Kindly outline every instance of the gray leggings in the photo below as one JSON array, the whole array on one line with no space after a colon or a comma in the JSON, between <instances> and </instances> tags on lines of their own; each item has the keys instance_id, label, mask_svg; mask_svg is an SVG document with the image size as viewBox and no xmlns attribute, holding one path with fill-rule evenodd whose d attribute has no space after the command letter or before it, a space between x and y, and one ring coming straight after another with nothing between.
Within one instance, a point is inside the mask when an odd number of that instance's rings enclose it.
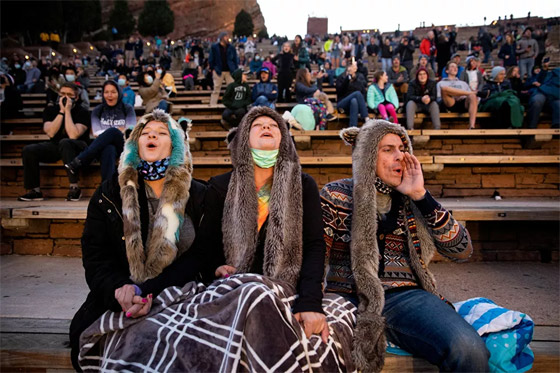
<instances>
[{"instance_id":1,"label":"gray leggings","mask_svg":"<svg viewBox=\"0 0 560 373\"><path fill-rule=\"evenodd\" d=\"M434 129L440 129L441 125L440 120L440 114L438 105L434 100L427 105L423 104L418 104L410 99L406 105L406 109L407 129L411 130L414 129L414 118L416 112L420 112L429 113L431 117L432 124Z\"/></svg>"}]
</instances>

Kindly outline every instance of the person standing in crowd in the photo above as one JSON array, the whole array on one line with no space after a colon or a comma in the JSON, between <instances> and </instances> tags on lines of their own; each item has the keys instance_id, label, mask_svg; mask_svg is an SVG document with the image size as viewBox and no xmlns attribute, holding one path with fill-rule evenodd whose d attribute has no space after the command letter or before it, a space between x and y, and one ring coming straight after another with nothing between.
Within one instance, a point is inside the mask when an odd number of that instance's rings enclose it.
<instances>
[{"instance_id":1,"label":"person standing in crowd","mask_svg":"<svg viewBox=\"0 0 560 373\"><path fill-rule=\"evenodd\" d=\"M522 78L530 78L532 75L532 70L535 63L535 59L539 52L538 44L535 39L532 38L532 27L527 27L524 31L522 35L522 39L517 43L516 53L519 59L520 74Z\"/></svg>"},{"instance_id":2,"label":"person standing in crowd","mask_svg":"<svg viewBox=\"0 0 560 373\"><path fill-rule=\"evenodd\" d=\"M132 60L133 60L135 56L134 47L135 49L134 37L130 36L128 40L125 44L125 62L126 66L131 67L132 65Z\"/></svg>"},{"instance_id":3,"label":"person standing in crowd","mask_svg":"<svg viewBox=\"0 0 560 373\"><path fill-rule=\"evenodd\" d=\"M294 42L292 45L292 49L294 56L295 65L296 69L303 68L311 68L309 54L305 45L300 35L296 35Z\"/></svg>"},{"instance_id":4,"label":"person standing in crowd","mask_svg":"<svg viewBox=\"0 0 560 373\"><path fill-rule=\"evenodd\" d=\"M388 77L388 83L392 84L399 97L404 100L404 97L408 91L409 81L409 76L406 68L400 64L400 59L396 54L392 60L392 65L387 73ZM395 108L398 109L398 106Z\"/></svg>"},{"instance_id":5,"label":"person standing in crowd","mask_svg":"<svg viewBox=\"0 0 560 373\"><path fill-rule=\"evenodd\" d=\"M90 116L89 111L83 108L79 102L78 87L73 83L67 82L62 84L56 105L48 105L43 112L44 131L49 137L50 141L28 145L23 148L24 187L28 192L17 199L21 201L34 201L43 200L43 195L40 189L40 162L56 162L62 158L64 164L70 163L78 153L86 148L89 135L90 123ZM81 190L78 185L79 177L67 170L70 186L67 196L67 201L78 201L81 196Z\"/></svg>"},{"instance_id":6,"label":"person standing in crowd","mask_svg":"<svg viewBox=\"0 0 560 373\"><path fill-rule=\"evenodd\" d=\"M347 68L345 72L338 76L336 82L337 102L337 106L339 113L343 110L349 113L349 127L357 127L359 115L364 121L368 118L368 113L365 98L367 82L365 77L357 71L357 63L352 63Z\"/></svg>"},{"instance_id":7,"label":"person standing in crowd","mask_svg":"<svg viewBox=\"0 0 560 373\"><path fill-rule=\"evenodd\" d=\"M396 111L399 107L399 103L397 94L392 84L388 82L388 76L386 72L380 69L379 71L375 72L373 82L368 89L367 96L367 101L368 107L380 114L384 120L389 120L390 116L393 123L399 124Z\"/></svg>"},{"instance_id":8,"label":"person standing in crowd","mask_svg":"<svg viewBox=\"0 0 560 373\"><path fill-rule=\"evenodd\" d=\"M238 57L234 46L229 43L227 32L221 32L219 35L219 40L217 43L213 44L210 50L209 63L213 78L213 89L210 100L210 105L216 105L218 101L224 79L228 85L234 82L231 73L238 69Z\"/></svg>"},{"instance_id":9,"label":"person standing in crowd","mask_svg":"<svg viewBox=\"0 0 560 373\"><path fill-rule=\"evenodd\" d=\"M234 71L232 75L234 82L229 84L226 88L222 101L225 107L222 117L221 124L225 129L229 129L233 127L237 127L248 110L249 105L251 105L251 89L247 82L247 74L240 69Z\"/></svg>"},{"instance_id":10,"label":"person standing in crowd","mask_svg":"<svg viewBox=\"0 0 560 373\"><path fill-rule=\"evenodd\" d=\"M90 145L75 158L64 166L73 174L77 174L80 168L89 166L94 159L98 159L101 164L101 171L102 181L111 179L116 170L115 167L115 162L123 150L124 140L124 134L127 129L132 129L136 124L136 116L133 106L124 103L122 91L117 83L111 80L107 80L103 85L103 99L101 104L96 106L92 112L91 117L91 126L93 135L95 139Z\"/></svg>"},{"instance_id":11,"label":"person standing in crowd","mask_svg":"<svg viewBox=\"0 0 560 373\"><path fill-rule=\"evenodd\" d=\"M427 68L419 68L414 79L410 83L407 95L406 111L407 129L410 130L414 129L414 118L416 113L420 112L430 114L432 124L434 129L441 129L439 105L437 103L437 96L436 81L429 79Z\"/></svg>"},{"instance_id":12,"label":"person standing in crowd","mask_svg":"<svg viewBox=\"0 0 560 373\"><path fill-rule=\"evenodd\" d=\"M535 59L535 65L542 65L542 61L546 53L546 42L548 35L548 33L546 29L544 31L541 29L537 29L534 34L533 36L534 38L537 42L539 51Z\"/></svg>"},{"instance_id":13,"label":"person standing in crowd","mask_svg":"<svg viewBox=\"0 0 560 373\"><path fill-rule=\"evenodd\" d=\"M374 37L370 37L370 39L366 49L367 54L368 58L368 70L369 72L373 72L378 70L378 63L380 51L380 47L378 46L376 42L378 40Z\"/></svg>"},{"instance_id":14,"label":"person standing in crowd","mask_svg":"<svg viewBox=\"0 0 560 373\"><path fill-rule=\"evenodd\" d=\"M469 129L475 129L476 117L478 109L478 99L475 92L471 90L471 89L467 83L457 78L457 65L451 61L446 66L448 76L437 83L437 96L441 107L452 112L469 112Z\"/></svg>"},{"instance_id":15,"label":"person standing in crowd","mask_svg":"<svg viewBox=\"0 0 560 373\"><path fill-rule=\"evenodd\" d=\"M411 42L407 36L403 36L398 47L397 47L395 52L399 55L401 65L405 67L409 74L413 66L413 55L415 51L415 47L413 42Z\"/></svg>"},{"instance_id":16,"label":"person standing in crowd","mask_svg":"<svg viewBox=\"0 0 560 373\"><path fill-rule=\"evenodd\" d=\"M517 65L516 43L513 37L509 32L505 36L505 43L502 45L498 54L498 57L503 60L503 66L507 68L508 67Z\"/></svg>"},{"instance_id":17,"label":"person standing in crowd","mask_svg":"<svg viewBox=\"0 0 560 373\"><path fill-rule=\"evenodd\" d=\"M342 49L341 47L342 53L342 58L349 59L353 56L353 48L354 50L352 43L350 43L350 38L346 35L345 34L342 38Z\"/></svg>"},{"instance_id":18,"label":"person standing in crowd","mask_svg":"<svg viewBox=\"0 0 560 373\"><path fill-rule=\"evenodd\" d=\"M391 67L393 54L393 46L391 45L391 41L389 37L385 37L381 45L381 54L382 70L388 72ZM381 34L379 37L381 43Z\"/></svg>"},{"instance_id":19,"label":"person standing in crowd","mask_svg":"<svg viewBox=\"0 0 560 373\"><path fill-rule=\"evenodd\" d=\"M437 28L433 30L435 37L437 53L436 59L438 67L437 76L442 76L442 73L447 62L451 60L452 53L451 52L451 48L455 41L456 36L456 32L452 31L449 32L449 36L447 36L443 30L438 31Z\"/></svg>"},{"instance_id":20,"label":"person standing in crowd","mask_svg":"<svg viewBox=\"0 0 560 373\"><path fill-rule=\"evenodd\" d=\"M437 50L435 39L435 35L433 31L429 31L426 36L422 41L420 45L420 52L428 58L428 63L430 64L432 71L436 72L436 65L435 67L436 62Z\"/></svg>"},{"instance_id":21,"label":"person standing in crowd","mask_svg":"<svg viewBox=\"0 0 560 373\"><path fill-rule=\"evenodd\" d=\"M282 46L282 52L276 55L272 60L278 67L278 87L279 93L278 98L278 102L290 102L291 98L290 88L292 84L293 78L293 69L295 68L294 59L294 55L291 50L290 42L285 42Z\"/></svg>"},{"instance_id":22,"label":"person standing in crowd","mask_svg":"<svg viewBox=\"0 0 560 373\"><path fill-rule=\"evenodd\" d=\"M332 43L331 48L331 54L333 66L335 69L339 67L341 62L341 55L342 53L341 48L340 35L336 34Z\"/></svg>"},{"instance_id":23,"label":"person standing in crowd","mask_svg":"<svg viewBox=\"0 0 560 373\"><path fill-rule=\"evenodd\" d=\"M37 83L38 83L41 77L41 71L37 67L37 61L34 59L30 60L32 61L28 60L24 63L24 68L26 75L25 81L23 85L23 93L28 92L33 92Z\"/></svg>"},{"instance_id":24,"label":"person standing in crowd","mask_svg":"<svg viewBox=\"0 0 560 373\"><path fill-rule=\"evenodd\" d=\"M366 47L365 46L361 33L359 33L356 39L356 41L354 45L354 55L357 61L362 60L364 56Z\"/></svg>"}]
</instances>

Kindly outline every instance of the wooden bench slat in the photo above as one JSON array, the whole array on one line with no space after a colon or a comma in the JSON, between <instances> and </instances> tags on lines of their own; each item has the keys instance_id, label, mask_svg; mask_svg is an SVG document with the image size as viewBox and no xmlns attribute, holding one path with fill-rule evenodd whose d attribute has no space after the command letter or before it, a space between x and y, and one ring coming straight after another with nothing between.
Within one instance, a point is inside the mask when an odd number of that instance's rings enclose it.
<instances>
[{"instance_id":1,"label":"wooden bench slat","mask_svg":"<svg viewBox=\"0 0 560 373\"><path fill-rule=\"evenodd\" d=\"M543 155L527 156L521 156L515 155L507 156L485 155L464 155L442 156L436 155L434 158L434 163L449 164L526 164L541 164L560 163L560 156Z\"/></svg>"}]
</instances>

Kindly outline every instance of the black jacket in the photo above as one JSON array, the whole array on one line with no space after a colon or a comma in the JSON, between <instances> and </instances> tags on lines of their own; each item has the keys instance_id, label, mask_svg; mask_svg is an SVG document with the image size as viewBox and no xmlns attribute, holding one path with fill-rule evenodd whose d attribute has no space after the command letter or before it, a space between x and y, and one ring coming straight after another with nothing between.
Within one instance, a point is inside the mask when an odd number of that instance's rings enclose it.
<instances>
[{"instance_id":1,"label":"black jacket","mask_svg":"<svg viewBox=\"0 0 560 373\"><path fill-rule=\"evenodd\" d=\"M72 349L71 356L74 367L78 370L77 360L80 334L104 313L108 310L121 311L121 307L114 297L114 291L126 284L132 284L126 252L123 228L122 204L117 176L103 182L93 195L88 206L87 216L82 238L82 256L86 279L90 291L85 302L75 314L70 327L70 344ZM172 285L181 286L190 281L208 279L211 268L207 264L203 247L198 239L199 225L202 218L204 196L207 186L193 179L190 189L190 194L185 213L192 219L197 237L187 252L180 256L157 277L139 285L143 296L153 294L154 298L164 289ZM138 192L140 199L145 191L142 178L139 178L140 188ZM145 208L147 212L147 200Z\"/></svg>"},{"instance_id":2,"label":"black jacket","mask_svg":"<svg viewBox=\"0 0 560 373\"><path fill-rule=\"evenodd\" d=\"M303 228L303 258L298 287L299 298L295 302L293 313L310 311L322 313L322 281L324 273L325 247L323 232L322 213L317 185L311 176L302 172ZM221 253L214 258L215 268L225 264L225 256L223 250L221 222L223 214L224 205L232 173L229 172L209 179L209 186L204 203L204 217L200 228L201 239L212 253ZM255 263L262 263L264 252L264 245L266 234L267 219L260 231L253 268L257 271ZM259 271L262 275L262 264Z\"/></svg>"},{"instance_id":3,"label":"black jacket","mask_svg":"<svg viewBox=\"0 0 560 373\"><path fill-rule=\"evenodd\" d=\"M336 81L336 85L337 101L340 101L351 93L355 91L359 91L363 95L365 101L367 83L365 78L363 74L357 72L353 80L349 78L348 74L345 72L338 77Z\"/></svg>"},{"instance_id":4,"label":"black jacket","mask_svg":"<svg viewBox=\"0 0 560 373\"><path fill-rule=\"evenodd\" d=\"M426 105L422 101L422 97L425 95L429 95L431 102L437 100L437 94L436 83L434 80L428 79L425 86L421 88L421 86L417 79L415 79L410 82L407 94L407 100L413 101L419 105Z\"/></svg>"}]
</instances>

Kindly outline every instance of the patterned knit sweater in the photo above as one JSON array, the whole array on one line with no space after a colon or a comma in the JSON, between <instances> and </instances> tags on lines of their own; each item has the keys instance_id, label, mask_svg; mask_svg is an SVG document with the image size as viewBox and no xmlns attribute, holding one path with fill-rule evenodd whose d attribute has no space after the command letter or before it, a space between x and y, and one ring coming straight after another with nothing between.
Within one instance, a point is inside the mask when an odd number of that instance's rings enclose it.
<instances>
[{"instance_id":1,"label":"patterned knit sweater","mask_svg":"<svg viewBox=\"0 0 560 373\"><path fill-rule=\"evenodd\" d=\"M327 184L321 191L322 214L325 230L324 234L327 250L327 264L326 291L341 293L357 293L352 272L350 249L352 221L353 197L353 179L344 179ZM418 287L419 283L410 265L408 241L402 196L398 191L391 193L392 201L390 211L383 215L379 214L377 238L380 252L379 269L379 277L385 290L393 289L401 287ZM472 253L472 246L467 230L461 225L427 192L424 198L414 203L425 219L437 249L440 254L454 261L463 261L469 258Z\"/></svg>"}]
</instances>

